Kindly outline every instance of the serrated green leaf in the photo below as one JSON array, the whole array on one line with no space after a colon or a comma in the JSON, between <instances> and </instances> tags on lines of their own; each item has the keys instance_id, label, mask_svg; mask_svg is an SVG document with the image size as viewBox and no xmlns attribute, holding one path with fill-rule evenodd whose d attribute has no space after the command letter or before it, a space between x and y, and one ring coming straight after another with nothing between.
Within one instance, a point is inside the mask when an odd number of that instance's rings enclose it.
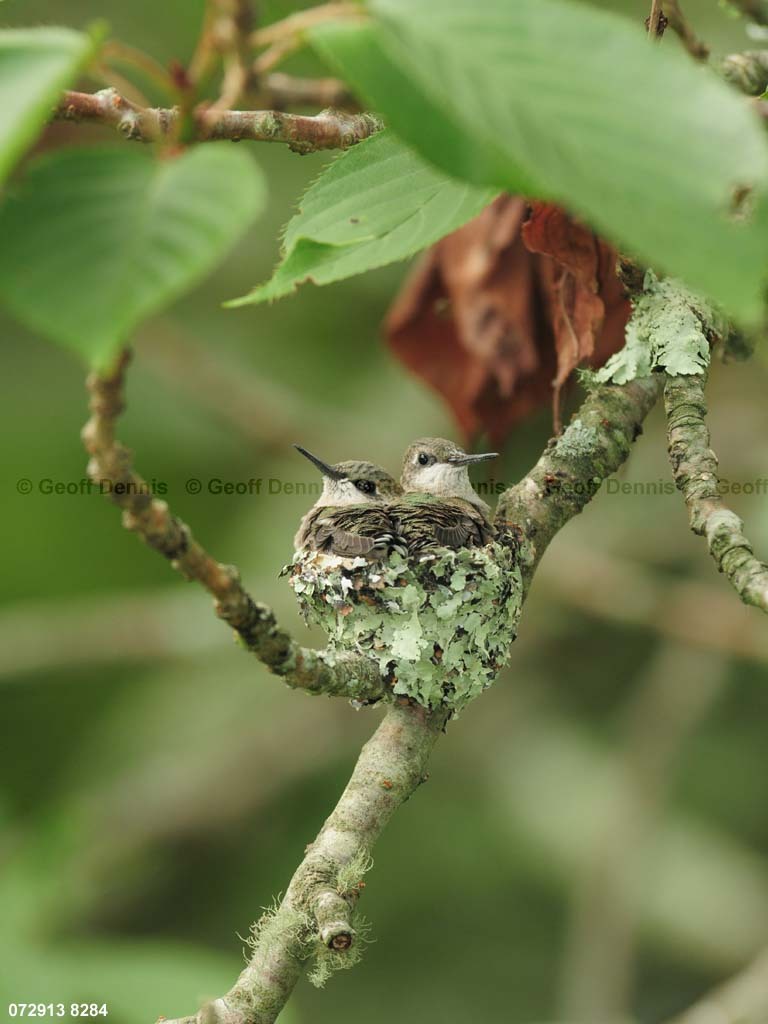
<instances>
[{"instance_id":1,"label":"serrated green leaf","mask_svg":"<svg viewBox=\"0 0 768 1024\"><path fill-rule=\"evenodd\" d=\"M206 274L239 237L264 205L265 191L261 172L248 154L225 143L200 146L175 159L158 161L147 151L122 147L63 150L34 164L15 195L8 197L0 211L0 296L7 308L27 326L85 356L93 365L105 366L141 321L178 297Z\"/></svg>"},{"instance_id":2,"label":"serrated green leaf","mask_svg":"<svg viewBox=\"0 0 768 1024\"><path fill-rule=\"evenodd\" d=\"M418 0L370 0L374 21L330 22L311 30L312 42L404 140L446 172L474 184L501 187L559 201L586 218L607 237L658 268L679 275L744 320L757 318L768 257L768 237L753 224L733 224L727 217L736 186L768 187L768 146L758 119L741 95L670 46L651 46L639 26L611 13L565 0Z\"/></svg>"},{"instance_id":3,"label":"serrated green leaf","mask_svg":"<svg viewBox=\"0 0 768 1024\"><path fill-rule=\"evenodd\" d=\"M446 235L479 213L494 198L492 190L478 189L445 177L387 132L382 132L341 155L330 165L304 195L299 211L287 226L283 247L283 259L270 280L242 298L227 304L234 306L274 299L290 293L305 280L322 286L408 257Z\"/></svg>"},{"instance_id":4,"label":"serrated green leaf","mask_svg":"<svg viewBox=\"0 0 768 1024\"><path fill-rule=\"evenodd\" d=\"M91 52L92 43L88 36L69 29L47 27L28 29L0 29L0 183L4 179L26 147L31 143L49 116L59 93L73 81Z\"/></svg>"}]
</instances>

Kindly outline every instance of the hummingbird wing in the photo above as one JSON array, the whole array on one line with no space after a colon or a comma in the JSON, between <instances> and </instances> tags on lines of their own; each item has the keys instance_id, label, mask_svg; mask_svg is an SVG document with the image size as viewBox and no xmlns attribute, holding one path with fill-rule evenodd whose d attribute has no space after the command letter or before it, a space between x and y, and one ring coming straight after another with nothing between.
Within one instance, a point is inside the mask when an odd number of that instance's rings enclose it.
<instances>
[{"instance_id":1,"label":"hummingbird wing","mask_svg":"<svg viewBox=\"0 0 768 1024\"><path fill-rule=\"evenodd\" d=\"M435 525L435 537L439 545L456 549L466 546L474 546L473 530L470 524L466 522L462 522L452 526L447 526Z\"/></svg>"},{"instance_id":2,"label":"hummingbird wing","mask_svg":"<svg viewBox=\"0 0 768 1024\"><path fill-rule=\"evenodd\" d=\"M416 495L407 497L389 506L396 532L403 538L410 553L418 553L436 547L447 547L453 549L468 547L483 546L493 540L493 530L482 511L471 503L460 499L441 499L428 495Z\"/></svg>"},{"instance_id":3,"label":"hummingbird wing","mask_svg":"<svg viewBox=\"0 0 768 1024\"><path fill-rule=\"evenodd\" d=\"M339 507L323 507L312 512L303 531L303 545L315 550L344 557L361 557L376 559L385 557L391 548L394 538L392 525L385 506L367 505Z\"/></svg>"}]
</instances>

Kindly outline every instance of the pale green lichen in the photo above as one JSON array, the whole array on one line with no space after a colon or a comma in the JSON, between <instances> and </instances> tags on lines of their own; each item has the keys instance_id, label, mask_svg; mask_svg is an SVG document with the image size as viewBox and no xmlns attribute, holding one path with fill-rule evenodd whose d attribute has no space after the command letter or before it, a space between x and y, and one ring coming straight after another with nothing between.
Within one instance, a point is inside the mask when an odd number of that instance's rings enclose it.
<instances>
[{"instance_id":1,"label":"pale green lichen","mask_svg":"<svg viewBox=\"0 0 768 1024\"><path fill-rule=\"evenodd\" d=\"M627 325L625 345L591 376L596 383L624 384L639 377L647 377L655 370L662 370L672 376L706 373L710 360L710 337L726 334L724 322L708 303L674 279L658 280L650 269L645 276L643 293L634 300L632 315Z\"/></svg>"},{"instance_id":2,"label":"pale green lichen","mask_svg":"<svg viewBox=\"0 0 768 1024\"><path fill-rule=\"evenodd\" d=\"M359 890L363 884L363 877L373 866L373 859L366 850L360 850L352 859L340 866L336 877L336 888L338 893L344 897L351 892Z\"/></svg>"},{"instance_id":3,"label":"pale green lichen","mask_svg":"<svg viewBox=\"0 0 768 1024\"><path fill-rule=\"evenodd\" d=\"M270 950L288 941L296 941L305 942L310 929L310 917L306 912L296 908L280 905L277 899L272 906L265 908L261 917L252 925L251 932L246 941L252 952L252 959L265 954Z\"/></svg>"},{"instance_id":4,"label":"pale green lichen","mask_svg":"<svg viewBox=\"0 0 768 1024\"><path fill-rule=\"evenodd\" d=\"M370 563L313 553L297 555L290 569L291 583L307 621L320 626L328 635L329 649L352 651L376 658L382 673L391 681L393 694L405 694L431 709L442 704L457 712L490 685L500 667L506 662L519 618L523 590L520 570L508 549L497 543L482 548L442 549L413 562L394 552L385 563Z\"/></svg>"},{"instance_id":5,"label":"pale green lichen","mask_svg":"<svg viewBox=\"0 0 768 1024\"><path fill-rule=\"evenodd\" d=\"M594 449L598 439L598 433L596 428L585 425L581 419L577 418L571 422L557 442L555 448L555 453L565 459L577 462L582 459L592 460L594 456Z\"/></svg>"},{"instance_id":6,"label":"pale green lichen","mask_svg":"<svg viewBox=\"0 0 768 1024\"><path fill-rule=\"evenodd\" d=\"M362 958L366 946L372 941L370 937L371 925L362 915L354 913L351 918L355 936L354 944L346 950L330 950L322 941L308 913L299 909L282 905L275 901L252 927L251 934L246 941L251 950L251 961L268 958L271 951L284 945L291 945L302 960L313 960L307 975L308 979L315 987L322 988L334 972L354 967ZM343 882L349 888L358 884L372 863L368 854L360 854L339 871L339 890Z\"/></svg>"}]
</instances>

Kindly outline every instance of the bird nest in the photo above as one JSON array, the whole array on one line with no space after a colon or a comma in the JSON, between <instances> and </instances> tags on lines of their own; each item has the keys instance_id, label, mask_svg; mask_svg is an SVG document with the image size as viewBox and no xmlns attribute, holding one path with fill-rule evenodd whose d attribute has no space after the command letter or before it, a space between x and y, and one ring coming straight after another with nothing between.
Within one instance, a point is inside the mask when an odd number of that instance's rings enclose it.
<instances>
[{"instance_id":1,"label":"bird nest","mask_svg":"<svg viewBox=\"0 0 768 1024\"><path fill-rule=\"evenodd\" d=\"M414 562L394 552L383 564L315 553L299 553L286 569L306 621L322 628L327 633L329 649L357 652L376 659L394 694L407 695L426 707L448 706L457 712L489 686L507 659L514 639L522 601L522 577L510 551L496 542L481 548L441 549Z\"/></svg>"}]
</instances>

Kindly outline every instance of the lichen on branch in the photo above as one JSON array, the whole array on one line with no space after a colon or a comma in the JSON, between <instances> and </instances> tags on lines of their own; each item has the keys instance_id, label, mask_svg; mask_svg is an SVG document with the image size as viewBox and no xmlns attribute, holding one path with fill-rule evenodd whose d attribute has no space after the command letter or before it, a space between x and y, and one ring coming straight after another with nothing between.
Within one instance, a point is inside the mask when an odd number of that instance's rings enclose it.
<instances>
[{"instance_id":1,"label":"lichen on branch","mask_svg":"<svg viewBox=\"0 0 768 1024\"><path fill-rule=\"evenodd\" d=\"M671 375L699 374L709 366L711 339L722 337L727 331L722 317L703 299L674 279L659 280L651 270L646 272L642 292L633 297L633 312L627 325L625 346L591 376L596 382L622 384L639 377L646 377L655 371L664 371Z\"/></svg>"},{"instance_id":2,"label":"lichen on branch","mask_svg":"<svg viewBox=\"0 0 768 1024\"><path fill-rule=\"evenodd\" d=\"M714 561L744 602L768 612L768 566L754 556L752 546L744 533L742 520L726 505L721 496L717 457L710 447L710 433L706 423L707 408L705 395L706 373L691 376L667 377L664 395L668 424L668 444L670 460L676 485L683 495L688 509L691 530L705 538Z\"/></svg>"},{"instance_id":3,"label":"lichen on branch","mask_svg":"<svg viewBox=\"0 0 768 1024\"><path fill-rule=\"evenodd\" d=\"M529 587L538 563L555 534L586 506L598 492L604 480L614 473L628 457L632 444L642 431L642 423L661 392L662 382L660 374L622 384L595 386L561 437L551 440L537 463L521 481L504 492L497 506L495 524L501 538L516 551L526 591Z\"/></svg>"}]
</instances>

